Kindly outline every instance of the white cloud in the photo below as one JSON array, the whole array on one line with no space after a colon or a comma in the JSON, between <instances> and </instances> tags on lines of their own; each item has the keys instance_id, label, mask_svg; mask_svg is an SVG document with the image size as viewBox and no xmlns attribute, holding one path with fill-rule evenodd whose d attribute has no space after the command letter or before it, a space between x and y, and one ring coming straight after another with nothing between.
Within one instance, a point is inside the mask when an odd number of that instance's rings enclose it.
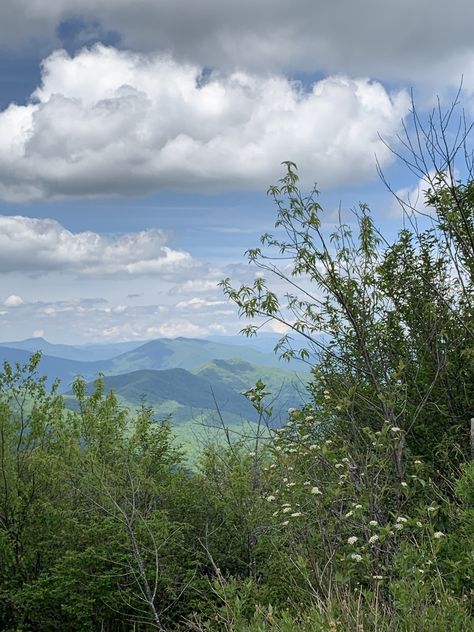
<instances>
[{"instance_id":1,"label":"white cloud","mask_svg":"<svg viewBox=\"0 0 474 632\"><path fill-rule=\"evenodd\" d=\"M18 307L24 304L24 301L20 296L13 294L6 298L3 304L4 306L9 307Z\"/></svg>"},{"instance_id":2,"label":"white cloud","mask_svg":"<svg viewBox=\"0 0 474 632\"><path fill-rule=\"evenodd\" d=\"M210 308L214 308L218 306L226 305L228 301L220 300L209 300L198 297L193 297L192 299L185 301L181 301L176 304L176 309L182 311L195 310L193 311L202 310L207 310Z\"/></svg>"},{"instance_id":3,"label":"white cloud","mask_svg":"<svg viewBox=\"0 0 474 632\"><path fill-rule=\"evenodd\" d=\"M280 162L289 159L299 163L303 180L310 185L316 179L322 188L374 178L374 153L384 166L394 158L377 136L393 139L408 108L408 99L404 92L389 94L380 83L340 76L329 77L314 84L308 93L300 85L278 74L262 75L239 71L224 74L215 72L201 85L202 66L178 62L168 55L142 55L99 45L82 51L72 58L65 51L57 51L44 61L41 84L33 95L33 102L24 106L12 105L0 114L0 197L9 200L36 199L67 196L134 195L163 189L216 190L243 188L264 189L281 174Z\"/></svg>"},{"instance_id":4,"label":"white cloud","mask_svg":"<svg viewBox=\"0 0 474 632\"><path fill-rule=\"evenodd\" d=\"M173 249L166 245L167 238L165 233L157 228L115 236L102 235L91 231L75 233L68 230L55 220L30 218L19 216L0 216L0 272L21 271L35 273L42 271L73 272L77 274L95 276L121 275L126 276L149 275L159 275L164 278L180 278L200 265L188 252Z\"/></svg>"}]
</instances>

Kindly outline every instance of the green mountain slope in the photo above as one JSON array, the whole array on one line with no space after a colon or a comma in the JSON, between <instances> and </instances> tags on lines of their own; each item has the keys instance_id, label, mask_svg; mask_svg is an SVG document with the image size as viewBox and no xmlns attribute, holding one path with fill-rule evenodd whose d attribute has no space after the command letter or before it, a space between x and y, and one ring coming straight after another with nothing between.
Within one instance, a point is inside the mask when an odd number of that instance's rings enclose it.
<instances>
[{"instance_id":1,"label":"green mountain slope","mask_svg":"<svg viewBox=\"0 0 474 632\"><path fill-rule=\"evenodd\" d=\"M222 411L236 415L253 416L253 408L243 395L224 384L218 381L212 382L201 376L179 368L163 370L141 370L119 375L104 377L104 385L106 390L113 389L118 396L132 404L136 405L143 401L154 407L160 407L171 402L180 406L196 409L197 414L202 410L215 410L217 404Z\"/></svg>"},{"instance_id":2,"label":"green mountain slope","mask_svg":"<svg viewBox=\"0 0 474 632\"><path fill-rule=\"evenodd\" d=\"M220 360L216 359L194 370L195 374L206 378L209 382L224 384L235 391L240 392L247 389L260 379L264 382L269 393L269 401L275 399L275 413L300 405L306 394L305 387L307 379L307 373L299 374L289 370L277 367L258 366L239 359Z\"/></svg>"}]
</instances>

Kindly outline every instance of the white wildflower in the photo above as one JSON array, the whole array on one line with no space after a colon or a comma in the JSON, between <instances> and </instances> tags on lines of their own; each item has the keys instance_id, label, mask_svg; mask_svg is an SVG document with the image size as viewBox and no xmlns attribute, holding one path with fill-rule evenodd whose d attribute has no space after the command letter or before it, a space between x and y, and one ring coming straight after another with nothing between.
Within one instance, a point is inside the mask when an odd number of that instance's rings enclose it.
<instances>
[{"instance_id":1,"label":"white wildflower","mask_svg":"<svg viewBox=\"0 0 474 632\"><path fill-rule=\"evenodd\" d=\"M350 557L351 559L357 562L360 562L362 560L362 556L360 554L356 554L354 553L350 555Z\"/></svg>"},{"instance_id":2,"label":"white wildflower","mask_svg":"<svg viewBox=\"0 0 474 632\"><path fill-rule=\"evenodd\" d=\"M353 511L351 510L345 514L345 518L348 518L352 516L353 515Z\"/></svg>"},{"instance_id":3,"label":"white wildflower","mask_svg":"<svg viewBox=\"0 0 474 632\"><path fill-rule=\"evenodd\" d=\"M271 502L275 500L277 498L273 495L268 495L270 496L267 496L266 500L269 502Z\"/></svg>"},{"instance_id":4,"label":"white wildflower","mask_svg":"<svg viewBox=\"0 0 474 632\"><path fill-rule=\"evenodd\" d=\"M358 541L358 537L354 536L350 536L347 540L348 544L352 545L356 543Z\"/></svg>"},{"instance_id":5,"label":"white wildflower","mask_svg":"<svg viewBox=\"0 0 474 632\"><path fill-rule=\"evenodd\" d=\"M404 528L402 523L398 523L394 525L394 527L395 529L400 531L401 530Z\"/></svg>"},{"instance_id":6,"label":"white wildflower","mask_svg":"<svg viewBox=\"0 0 474 632\"><path fill-rule=\"evenodd\" d=\"M303 514L300 512L295 512L291 514L291 517L299 517Z\"/></svg>"},{"instance_id":7,"label":"white wildflower","mask_svg":"<svg viewBox=\"0 0 474 632\"><path fill-rule=\"evenodd\" d=\"M378 535L374 535L369 538L369 544L372 544L378 541L379 540L379 536Z\"/></svg>"},{"instance_id":8,"label":"white wildflower","mask_svg":"<svg viewBox=\"0 0 474 632\"><path fill-rule=\"evenodd\" d=\"M439 531L438 531L434 533L433 537L436 539L440 539L446 536L445 535L443 532Z\"/></svg>"},{"instance_id":9,"label":"white wildflower","mask_svg":"<svg viewBox=\"0 0 474 632\"><path fill-rule=\"evenodd\" d=\"M408 484L404 481L402 481L401 484L402 487L407 488L408 486Z\"/></svg>"},{"instance_id":10,"label":"white wildflower","mask_svg":"<svg viewBox=\"0 0 474 632\"><path fill-rule=\"evenodd\" d=\"M377 526L378 526L378 522L375 520L371 520L369 523L369 525L374 527Z\"/></svg>"},{"instance_id":11,"label":"white wildflower","mask_svg":"<svg viewBox=\"0 0 474 632\"><path fill-rule=\"evenodd\" d=\"M290 506L287 506L282 509L282 513L288 513L292 510Z\"/></svg>"},{"instance_id":12,"label":"white wildflower","mask_svg":"<svg viewBox=\"0 0 474 632\"><path fill-rule=\"evenodd\" d=\"M396 522L399 523L407 523L407 518L405 517L399 516L398 518L397 516Z\"/></svg>"},{"instance_id":13,"label":"white wildflower","mask_svg":"<svg viewBox=\"0 0 474 632\"><path fill-rule=\"evenodd\" d=\"M316 486L313 486L311 490L311 494L316 495L322 495L322 493L320 489Z\"/></svg>"},{"instance_id":14,"label":"white wildflower","mask_svg":"<svg viewBox=\"0 0 474 632\"><path fill-rule=\"evenodd\" d=\"M399 427L394 426L390 428L390 431L393 433L398 433L402 431L400 427Z\"/></svg>"}]
</instances>

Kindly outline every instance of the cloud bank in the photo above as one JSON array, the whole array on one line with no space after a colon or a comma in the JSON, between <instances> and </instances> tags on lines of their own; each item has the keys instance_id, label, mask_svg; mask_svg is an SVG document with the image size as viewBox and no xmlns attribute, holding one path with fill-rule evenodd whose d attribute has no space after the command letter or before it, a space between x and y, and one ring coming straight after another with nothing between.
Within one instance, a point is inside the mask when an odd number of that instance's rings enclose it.
<instances>
[{"instance_id":1,"label":"cloud bank","mask_svg":"<svg viewBox=\"0 0 474 632\"><path fill-rule=\"evenodd\" d=\"M453 80L457 83L463 70L459 65L468 54L473 57L472 27L473 7L471 0L453 0L448 7L425 0L414 2L407 0L369 0L329 2L301 0L296 3L289 0L241 0L237 3L218 0L201 0L197 3L184 0L103 0L99 3L93 0L2 0L0 11L0 37L3 45L20 46L34 42L38 45L59 45L61 24L80 21L76 40L86 39L93 32L115 31L124 46L143 51L170 50L178 60L192 60L205 66L261 70L304 71L330 73L346 72L388 80L449 82Z\"/></svg>"},{"instance_id":2,"label":"cloud bank","mask_svg":"<svg viewBox=\"0 0 474 632\"><path fill-rule=\"evenodd\" d=\"M17 272L38 273L51 271L72 273L88 276L118 276L158 275L162 278L179 279L201 265L185 251L172 249L167 244L167 235L159 229L152 229L115 236L100 234L90 231L75 233L68 230L55 220L30 218L19 216L0 216L0 272ZM19 297L9 297L13 300Z\"/></svg>"},{"instance_id":3,"label":"cloud bank","mask_svg":"<svg viewBox=\"0 0 474 632\"><path fill-rule=\"evenodd\" d=\"M12 104L0 114L0 199L15 201L74 196L122 196L151 193L162 189L189 190L265 189L281 174L280 162L288 159L299 163L304 183L329 187L374 178L374 153L384 166L393 158L379 138L393 139L408 108L407 94L403 92L390 94L380 83L341 76L329 77L315 83L310 92L279 74L263 75L248 72L206 73L202 66L177 61L167 54L144 55L98 45L71 57L64 51L56 51L43 62L41 83L27 106Z\"/></svg>"}]
</instances>

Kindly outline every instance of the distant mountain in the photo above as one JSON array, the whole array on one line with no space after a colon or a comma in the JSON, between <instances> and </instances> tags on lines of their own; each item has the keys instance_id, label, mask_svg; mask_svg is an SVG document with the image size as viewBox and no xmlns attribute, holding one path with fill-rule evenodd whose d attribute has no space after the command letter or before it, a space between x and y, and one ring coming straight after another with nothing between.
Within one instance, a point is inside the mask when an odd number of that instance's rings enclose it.
<instances>
[{"instance_id":1,"label":"distant mountain","mask_svg":"<svg viewBox=\"0 0 474 632\"><path fill-rule=\"evenodd\" d=\"M160 339L149 342L129 352L123 354L111 360L107 368L108 373L121 373L141 369L152 369L183 368L191 370L215 359L224 359L239 358L255 365L279 367L286 366L272 353L266 353L253 349L251 345L237 347L233 345L214 342L206 339L178 338L174 339Z\"/></svg>"},{"instance_id":2,"label":"distant mountain","mask_svg":"<svg viewBox=\"0 0 474 632\"><path fill-rule=\"evenodd\" d=\"M191 409L197 414L203 411L216 411L216 404L221 411L250 418L255 416L255 411L246 398L240 393L220 382L211 382L201 376L180 368L161 370L140 370L120 375L108 376L104 378L104 386L106 390L112 389L117 395L131 404L137 405L144 401L155 408L171 403ZM89 383L88 388L92 391L93 385Z\"/></svg>"},{"instance_id":3,"label":"distant mountain","mask_svg":"<svg viewBox=\"0 0 474 632\"><path fill-rule=\"evenodd\" d=\"M248 402L240 396L241 391L250 387L261 377L274 395L281 390L279 409L295 405L295 400L301 400L299 393L304 391L303 383L297 381L294 372L288 370L288 365L280 362L274 354L266 354L248 347L222 344L202 339L162 339L148 342L113 358L93 361L82 361L67 357L60 357L48 354L64 352L71 356L74 349L78 352L84 351L81 347L76 348L65 345L54 345L42 339L37 338L16 343L25 348L12 348L0 345L0 361L23 364L27 362L32 351L40 345L44 352L38 374L48 376L48 384L58 378L61 382L60 391L69 391L74 378L79 375L89 382L95 380L100 372L117 380L119 375L128 375L142 371L181 369L194 373L189 384L183 379L190 389L197 388L197 378L206 380L206 384L215 386L215 394L229 403L228 414L248 414ZM149 382L143 383L144 376L135 375L120 382L122 389L127 383L127 390L119 394L135 404L138 396L145 395L148 399L156 389ZM178 406L185 419L183 398L158 396L160 409L175 413ZM189 419L189 408L195 400L189 395L186 405ZM207 398L205 403L209 403L210 389L206 388ZM158 393L162 392L164 384L160 383ZM240 404L234 406L236 395ZM225 390L217 392L221 387Z\"/></svg>"},{"instance_id":4,"label":"distant mountain","mask_svg":"<svg viewBox=\"0 0 474 632\"><path fill-rule=\"evenodd\" d=\"M50 384L57 379L61 379L61 390L67 390L76 376L80 375L86 378L90 378L96 376L103 366L102 362L95 363L93 362L88 363L67 359L45 355L43 355L41 361L38 371L40 375L44 375L48 377L47 383ZM21 365L26 364L30 359L32 352L21 349L16 349L0 346L0 364L6 361L13 365L17 363Z\"/></svg>"},{"instance_id":5,"label":"distant mountain","mask_svg":"<svg viewBox=\"0 0 474 632\"><path fill-rule=\"evenodd\" d=\"M19 349L31 352L42 351L43 354L54 357L84 362L91 362L110 359L120 354L130 351L143 344L143 341L84 345L73 346L69 345L51 343L40 337L36 337L20 341L16 341L0 343L0 347L5 347Z\"/></svg>"},{"instance_id":6,"label":"distant mountain","mask_svg":"<svg viewBox=\"0 0 474 632\"><path fill-rule=\"evenodd\" d=\"M267 402L269 403L275 400L274 411L275 415L286 412L289 407L297 407L307 398L306 385L308 377L307 373L298 374L287 369L252 365L247 362L238 359L214 360L193 371L196 375L206 378L211 383L220 383L237 392L249 389L259 378L266 384L266 390L269 394Z\"/></svg>"},{"instance_id":7,"label":"distant mountain","mask_svg":"<svg viewBox=\"0 0 474 632\"><path fill-rule=\"evenodd\" d=\"M274 348L281 339L283 334L278 334L267 332L259 332L256 336L248 337L241 335L228 336L220 335L209 336L206 339L213 342L229 345L251 347L256 350L266 353L274 353ZM299 334L293 332L289 334L293 341L293 346L297 349L308 345L306 340ZM288 364L292 365L297 370L305 370L298 367L303 363L296 361L288 362L283 363L288 366Z\"/></svg>"},{"instance_id":8,"label":"distant mountain","mask_svg":"<svg viewBox=\"0 0 474 632\"><path fill-rule=\"evenodd\" d=\"M104 384L106 391L112 389L124 404L133 408L144 402L153 407L158 416L171 415L174 423L184 423L196 418L206 424L211 420L218 422L219 414L228 425L240 424L243 420L255 421L258 415L250 402L242 395L242 391L247 390L259 379L263 380L269 393L268 403L273 406L274 414L273 421L277 426L285 418L288 407L299 406L305 398L305 380L290 371L276 368L254 366L247 362L236 359L214 360L191 371L180 368L155 370L149 369L139 370L117 375L104 376ZM92 382L87 385L90 393L94 387Z\"/></svg>"}]
</instances>

